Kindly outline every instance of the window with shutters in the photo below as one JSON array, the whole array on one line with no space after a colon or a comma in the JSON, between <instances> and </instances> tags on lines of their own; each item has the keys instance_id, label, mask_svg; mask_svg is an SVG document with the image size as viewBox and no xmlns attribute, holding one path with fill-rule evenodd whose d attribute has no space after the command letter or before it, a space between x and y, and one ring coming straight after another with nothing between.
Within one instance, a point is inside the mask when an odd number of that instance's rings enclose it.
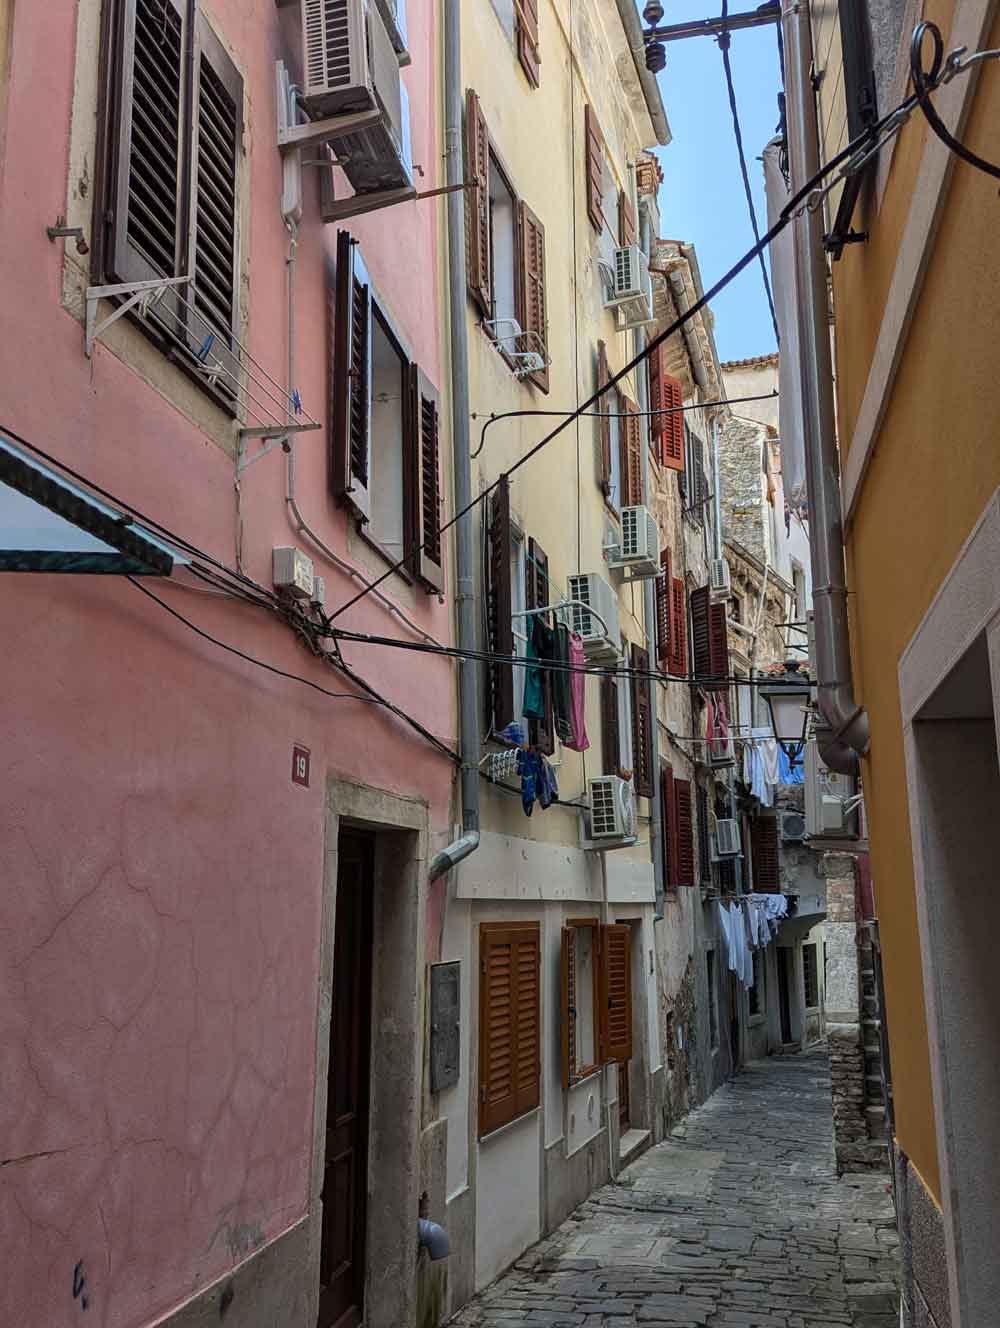
<instances>
[{"instance_id":1,"label":"window with shutters","mask_svg":"<svg viewBox=\"0 0 1000 1328\"><path fill-rule=\"evenodd\" d=\"M529 609L539 608L553 602L549 582L548 558L541 546L534 538L530 537L521 547L524 551L524 579L525 607ZM541 674L543 709L543 718L530 718L527 731L530 742L546 755L552 755L555 750L555 740L552 677L550 670ZM525 650L528 637L541 629L552 629L552 613L521 620L524 624ZM541 657L540 643L536 640L536 656ZM515 640L518 640L518 622L514 620Z\"/></svg>"},{"instance_id":2,"label":"window with shutters","mask_svg":"<svg viewBox=\"0 0 1000 1328\"><path fill-rule=\"evenodd\" d=\"M594 1072L600 1064L601 929L597 917L570 921L562 928L561 973L562 1057L563 1085L568 1087Z\"/></svg>"},{"instance_id":3,"label":"window with shutters","mask_svg":"<svg viewBox=\"0 0 1000 1328\"><path fill-rule=\"evenodd\" d=\"M686 459L685 463L686 491L686 511L692 520L700 525L705 526L709 494L708 482L704 464L704 442L686 423L684 427Z\"/></svg>"},{"instance_id":4,"label":"window with shutters","mask_svg":"<svg viewBox=\"0 0 1000 1328\"><path fill-rule=\"evenodd\" d=\"M516 651L512 614L524 607L523 560L519 544L523 547L523 541L515 540L511 521L508 480L504 476L487 502L487 521L486 596L488 645L491 654L501 657L514 655ZM486 733L496 735L516 719L522 720L523 682L520 689L515 713L514 666L500 662L491 662L486 670L487 696ZM526 634L517 643L522 652L526 646ZM519 632L524 633L524 620L519 618Z\"/></svg>"},{"instance_id":5,"label":"window with shutters","mask_svg":"<svg viewBox=\"0 0 1000 1328\"><path fill-rule=\"evenodd\" d=\"M631 663L634 671L630 680L631 698L633 766L636 793L640 796L653 797L652 738L652 726L653 722L650 679L641 675L649 672L649 656L646 650L633 643L631 647Z\"/></svg>"},{"instance_id":6,"label":"window with shutters","mask_svg":"<svg viewBox=\"0 0 1000 1328\"><path fill-rule=\"evenodd\" d=\"M438 393L411 356L385 305L377 297L356 241L346 230L338 233L336 272L330 286L330 420L331 478L335 498L357 518L362 535L391 563L407 556L406 573L418 579L428 591L439 592L444 587L440 442L440 405Z\"/></svg>"},{"instance_id":7,"label":"window with shutters","mask_svg":"<svg viewBox=\"0 0 1000 1328\"><path fill-rule=\"evenodd\" d=\"M138 325L231 416L240 415L244 405L237 333L240 320L240 213L242 185L244 81L194 0L105 0L108 43L102 70L103 89L95 205L93 276L98 285L190 276L190 284L167 291ZM207 361L220 367L210 376L202 367Z\"/></svg>"},{"instance_id":8,"label":"window with shutters","mask_svg":"<svg viewBox=\"0 0 1000 1328\"><path fill-rule=\"evenodd\" d=\"M531 87L536 88L540 85L539 5L539 0L517 0L516 6L517 24L517 48L519 61Z\"/></svg>"},{"instance_id":9,"label":"window with shutters","mask_svg":"<svg viewBox=\"0 0 1000 1328\"><path fill-rule=\"evenodd\" d=\"M632 1009L632 971L631 954L632 928L624 923L603 926L601 933L601 1062L613 1061L624 1063L630 1060L633 1052L632 1039L633 1016Z\"/></svg>"},{"instance_id":10,"label":"window with shutters","mask_svg":"<svg viewBox=\"0 0 1000 1328\"><path fill-rule=\"evenodd\" d=\"M684 581L674 576L671 580L671 616L670 620L671 644L669 667L668 671L673 676L686 677L688 669L687 644L687 607Z\"/></svg>"},{"instance_id":11,"label":"window with shutters","mask_svg":"<svg viewBox=\"0 0 1000 1328\"><path fill-rule=\"evenodd\" d=\"M600 702L601 706L602 750L602 773L612 775L631 768L629 763L632 758L631 747L631 707L628 687L624 686L616 673L609 671L601 675Z\"/></svg>"},{"instance_id":12,"label":"window with shutters","mask_svg":"<svg viewBox=\"0 0 1000 1328\"><path fill-rule=\"evenodd\" d=\"M660 572L655 581L656 629L656 643L657 661L660 668L669 670L671 658L671 634L672 612L671 581L671 553L668 545L661 550L660 559Z\"/></svg>"},{"instance_id":13,"label":"window with shutters","mask_svg":"<svg viewBox=\"0 0 1000 1328\"><path fill-rule=\"evenodd\" d=\"M692 790L690 781L674 778L674 798L675 806L674 827L677 846L676 851L677 874L676 885L684 887L692 887L696 884L695 871L694 818L692 799Z\"/></svg>"},{"instance_id":14,"label":"window with shutters","mask_svg":"<svg viewBox=\"0 0 1000 1328\"><path fill-rule=\"evenodd\" d=\"M700 785L696 785L696 823L697 829L699 878L703 888L712 884L712 862L709 819L709 801L706 789Z\"/></svg>"},{"instance_id":15,"label":"window with shutters","mask_svg":"<svg viewBox=\"0 0 1000 1328\"><path fill-rule=\"evenodd\" d=\"M587 214L594 229L600 236L605 228L604 204L605 154L604 139L595 113L589 104L584 107L584 165Z\"/></svg>"},{"instance_id":16,"label":"window with shutters","mask_svg":"<svg viewBox=\"0 0 1000 1328\"><path fill-rule=\"evenodd\" d=\"M813 1010L819 1007L820 1001L819 978L818 947L815 943L802 945L804 991L804 999L807 1010Z\"/></svg>"},{"instance_id":17,"label":"window with shutters","mask_svg":"<svg viewBox=\"0 0 1000 1328\"><path fill-rule=\"evenodd\" d=\"M676 893L678 872L677 861L676 812L673 769L668 765L661 767L660 779L661 819L663 855L664 889Z\"/></svg>"},{"instance_id":18,"label":"window with shutters","mask_svg":"<svg viewBox=\"0 0 1000 1328\"><path fill-rule=\"evenodd\" d=\"M540 928L537 922L480 924L479 1059L479 1136L484 1136L540 1106Z\"/></svg>"},{"instance_id":19,"label":"window with shutters","mask_svg":"<svg viewBox=\"0 0 1000 1328\"><path fill-rule=\"evenodd\" d=\"M617 387L612 387L603 395L598 406L596 441L597 477L609 508L617 514L622 506L642 505L644 497L642 481L642 421L637 404L622 394ZM611 375L605 344L599 341L595 364L595 386L599 387L608 381Z\"/></svg>"},{"instance_id":20,"label":"window with shutters","mask_svg":"<svg viewBox=\"0 0 1000 1328\"><path fill-rule=\"evenodd\" d=\"M773 816L758 816L751 821L751 846L753 881L754 890L758 892L780 892L779 850L777 819Z\"/></svg>"},{"instance_id":21,"label":"window with shutters","mask_svg":"<svg viewBox=\"0 0 1000 1328\"><path fill-rule=\"evenodd\" d=\"M649 409L666 413L650 416L650 429L655 457L661 465L682 472L685 464L684 427L684 413L679 409L683 404L683 392L681 382L670 374L667 367L669 342L664 342L647 357Z\"/></svg>"},{"instance_id":22,"label":"window with shutters","mask_svg":"<svg viewBox=\"0 0 1000 1328\"><path fill-rule=\"evenodd\" d=\"M636 219L635 208L630 193L623 188L619 193L618 206L618 240L621 247L632 246L636 241Z\"/></svg>"},{"instance_id":23,"label":"window with shutters","mask_svg":"<svg viewBox=\"0 0 1000 1328\"><path fill-rule=\"evenodd\" d=\"M725 691L728 687L727 679L729 670L728 637L725 602L712 603L710 589L706 586L692 591L690 596L692 672L700 687L712 691Z\"/></svg>"}]
</instances>

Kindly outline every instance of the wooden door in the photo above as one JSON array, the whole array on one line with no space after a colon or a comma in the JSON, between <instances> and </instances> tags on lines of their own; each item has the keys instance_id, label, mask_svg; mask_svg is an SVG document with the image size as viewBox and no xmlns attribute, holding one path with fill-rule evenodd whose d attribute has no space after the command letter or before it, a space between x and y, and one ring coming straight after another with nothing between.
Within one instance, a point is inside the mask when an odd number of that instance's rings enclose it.
<instances>
[{"instance_id":1,"label":"wooden door","mask_svg":"<svg viewBox=\"0 0 1000 1328\"><path fill-rule=\"evenodd\" d=\"M782 1044L790 1044L792 1040L791 1011L791 998L792 950L787 947L778 947L777 954L779 993L780 1027Z\"/></svg>"},{"instance_id":2,"label":"wooden door","mask_svg":"<svg viewBox=\"0 0 1000 1328\"><path fill-rule=\"evenodd\" d=\"M373 841L359 834L345 833L340 837L336 911L324 1183L319 1328L359 1328L364 1316L366 1200L368 1164L368 1117L370 1056L373 875Z\"/></svg>"}]
</instances>

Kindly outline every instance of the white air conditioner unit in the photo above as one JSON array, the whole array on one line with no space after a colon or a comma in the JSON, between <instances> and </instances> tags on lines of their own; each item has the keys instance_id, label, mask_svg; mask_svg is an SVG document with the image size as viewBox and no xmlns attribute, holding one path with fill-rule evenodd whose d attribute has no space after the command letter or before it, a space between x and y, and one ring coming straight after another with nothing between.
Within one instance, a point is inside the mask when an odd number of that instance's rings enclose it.
<instances>
[{"instance_id":1,"label":"white air conditioner unit","mask_svg":"<svg viewBox=\"0 0 1000 1328\"><path fill-rule=\"evenodd\" d=\"M805 815L805 831L808 838L858 838L860 822L847 811L857 791L855 778L830 770L820 758L815 741L806 744L804 755Z\"/></svg>"},{"instance_id":2,"label":"white air conditioner unit","mask_svg":"<svg viewBox=\"0 0 1000 1328\"><path fill-rule=\"evenodd\" d=\"M596 572L570 575L567 585L567 599L577 602L569 606L571 628L582 638L586 658L591 661L616 661L621 655L621 643L617 595L609 583Z\"/></svg>"},{"instance_id":3,"label":"white air conditioner unit","mask_svg":"<svg viewBox=\"0 0 1000 1328\"><path fill-rule=\"evenodd\" d=\"M780 822L781 841L788 843L802 843L806 836L806 819L804 813L794 810L786 810L781 813Z\"/></svg>"},{"instance_id":4,"label":"white air conditioner unit","mask_svg":"<svg viewBox=\"0 0 1000 1328\"><path fill-rule=\"evenodd\" d=\"M615 249L614 254L611 289L605 306L618 310L619 326L626 329L643 326L653 321L653 300L652 287L647 258L641 249L634 245Z\"/></svg>"},{"instance_id":5,"label":"white air conditioner unit","mask_svg":"<svg viewBox=\"0 0 1000 1328\"><path fill-rule=\"evenodd\" d=\"M719 818L716 823L715 836L715 853L717 858L735 857L741 854L742 848L739 824L737 820Z\"/></svg>"},{"instance_id":6,"label":"white air conditioner unit","mask_svg":"<svg viewBox=\"0 0 1000 1328\"><path fill-rule=\"evenodd\" d=\"M735 766L736 762L736 756L735 745L732 737L714 739L707 744L709 749L709 763L714 769L718 769Z\"/></svg>"},{"instance_id":7,"label":"white air conditioner unit","mask_svg":"<svg viewBox=\"0 0 1000 1328\"><path fill-rule=\"evenodd\" d=\"M588 798L590 806L587 816L587 841L601 849L628 846L636 841L636 808L632 782L616 776L602 776L588 781Z\"/></svg>"},{"instance_id":8,"label":"white air conditioner unit","mask_svg":"<svg viewBox=\"0 0 1000 1328\"><path fill-rule=\"evenodd\" d=\"M695 739L691 741L690 752L690 758L693 764L698 766L707 768L710 763L709 744L705 739Z\"/></svg>"},{"instance_id":9,"label":"white air conditioner unit","mask_svg":"<svg viewBox=\"0 0 1000 1328\"><path fill-rule=\"evenodd\" d=\"M357 194L412 187L409 111L405 88L400 79L398 59L380 10L362 0L301 0L304 80L303 103L312 120L332 119L374 109L381 113L377 123L335 138L335 155Z\"/></svg>"},{"instance_id":10,"label":"white air conditioner unit","mask_svg":"<svg viewBox=\"0 0 1000 1328\"><path fill-rule=\"evenodd\" d=\"M731 591L730 569L728 563L724 558L711 560L710 577L710 596L713 602L723 601L729 598Z\"/></svg>"},{"instance_id":11,"label":"white air conditioner unit","mask_svg":"<svg viewBox=\"0 0 1000 1328\"><path fill-rule=\"evenodd\" d=\"M621 542L611 553L608 560L611 567L627 568L634 579L656 577L660 572L660 550L658 525L651 512L645 506L629 506L621 508Z\"/></svg>"},{"instance_id":12,"label":"white air conditioner unit","mask_svg":"<svg viewBox=\"0 0 1000 1328\"><path fill-rule=\"evenodd\" d=\"M406 0L375 0L381 14L394 49L397 54L400 66L408 65L412 62L408 49L406 9Z\"/></svg>"}]
</instances>

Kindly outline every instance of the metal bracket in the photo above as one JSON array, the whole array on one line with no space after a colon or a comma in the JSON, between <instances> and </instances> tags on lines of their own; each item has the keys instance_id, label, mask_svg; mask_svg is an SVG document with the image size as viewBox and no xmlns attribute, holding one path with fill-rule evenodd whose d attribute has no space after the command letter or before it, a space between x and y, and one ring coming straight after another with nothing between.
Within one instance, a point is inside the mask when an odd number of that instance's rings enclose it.
<instances>
[{"instance_id":1,"label":"metal bracket","mask_svg":"<svg viewBox=\"0 0 1000 1328\"><path fill-rule=\"evenodd\" d=\"M150 311L169 289L190 283L191 276L177 278L166 278L88 288L86 294L86 330L85 353L88 358L92 357L93 347L107 329L135 307L140 317L146 318ZM129 297L100 322L96 322L97 311L100 300L119 296Z\"/></svg>"},{"instance_id":2,"label":"metal bracket","mask_svg":"<svg viewBox=\"0 0 1000 1328\"><path fill-rule=\"evenodd\" d=\"M240 429L237 457L237 479L239 479L248 467L266 455L279 445L287 452L289 445L289 435L316 430L322 426L318 423L310 423L294 424L286 423L280 425L244 428ZM248 454L248 443L253 439L261 440L264 444L252 454Z\"/></svg>"}]
</instances>

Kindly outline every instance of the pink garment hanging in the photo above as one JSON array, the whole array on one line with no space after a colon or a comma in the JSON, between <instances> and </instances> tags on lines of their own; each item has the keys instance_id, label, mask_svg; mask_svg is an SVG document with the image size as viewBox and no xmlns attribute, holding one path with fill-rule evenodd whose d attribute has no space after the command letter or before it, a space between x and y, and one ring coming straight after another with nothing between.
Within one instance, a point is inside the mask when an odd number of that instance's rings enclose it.
<instances>
[{"instance_id":1,"label":"pink garment hanging","mask_svg":"<svg viewBox=\"0 0 1000 1328\"><path fill-rule=\"evenodd\" d=\"M585 679L587 675L580 671L586 662L582 639L578 633L572 632L569 639L569 661L574 670L570 675L570 716L573 733L571 739L564 742L565 746L576 751L586 751L590 745L585 726Z\"/></svg>"},{"instance_id":2,"label":"pink garment hanging","mask_svg":"<svg viewBox=\"0 0 1000 1328\"><path fill-rule=\"evenodd\" d=\"M716 736L716 708L712 693L706 693L706 699L705 722L705 738L712 751Z\"/></svg>"}]
</instances>

